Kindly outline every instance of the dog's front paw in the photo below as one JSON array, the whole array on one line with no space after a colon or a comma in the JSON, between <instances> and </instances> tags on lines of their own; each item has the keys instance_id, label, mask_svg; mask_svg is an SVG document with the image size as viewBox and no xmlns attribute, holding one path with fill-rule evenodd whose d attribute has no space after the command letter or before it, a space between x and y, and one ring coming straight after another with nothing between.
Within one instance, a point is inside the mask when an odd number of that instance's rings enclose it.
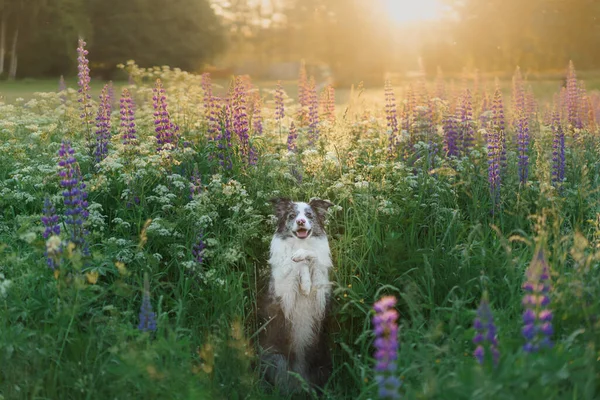
<instances>
[{"instance_id":1,"label":"dog's front paw","mask_svg":"<svg viewBox=\"0 0 600 400\"><path fill-rule=\"evenodd\" d=\"M314 253L303 249L301 249L293 253L292 257L292 261L297 262L295 263L307 261L309 262L312 261L315 257Z\"/></svg>"},{"instance_id":2,"label":"dog's front paw","mask_svg":"<svg viewBox=\"0 0 600 400\"><path fill-rule=\"evenodd\" d=\"M311 292L312 286L311 276L310 273L308 266L304 266L299 272L299 276L300 284L299 283L301 293L306 296L309 296Z\"/></svg>"}]
</instances>

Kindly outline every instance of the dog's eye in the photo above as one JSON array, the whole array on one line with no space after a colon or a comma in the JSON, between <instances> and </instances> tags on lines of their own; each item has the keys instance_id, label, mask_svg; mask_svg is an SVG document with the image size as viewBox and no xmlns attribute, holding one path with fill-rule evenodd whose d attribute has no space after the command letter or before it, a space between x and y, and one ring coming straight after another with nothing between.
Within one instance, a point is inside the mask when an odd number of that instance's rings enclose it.
<instances>
[{"instance_id":1,"label":"dog's eye","mask_svg":"<svg viewBox=\"0 0 600 400\"><path fill-rule=\"evenodd\" d=\"M295 214L290 214L288 217L289 220L293 220L296 216Z\"/></svg>"},{"instance_id":2,"label":"dog's eye","mask_svg":"<svg viewBox=\"0 0 600 400\"><path fill-rule=\"evenodd\" d=\"M313 218L313 214L310 212L306 212L305 214L307 218Z\"/></svg>"}]
</instances>

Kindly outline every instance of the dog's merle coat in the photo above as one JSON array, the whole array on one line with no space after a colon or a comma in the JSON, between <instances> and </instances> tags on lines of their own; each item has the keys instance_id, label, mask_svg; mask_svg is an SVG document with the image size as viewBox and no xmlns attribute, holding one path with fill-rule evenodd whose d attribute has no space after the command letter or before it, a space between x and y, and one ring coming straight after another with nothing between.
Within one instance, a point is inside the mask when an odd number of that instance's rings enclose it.
<instances>
[{"instance_id":1,"label":"dog's merle coat","mask_svg":"<svg viewBox=\"0 0 600 400\"><path fill-rule=\"evenodd\" d=\"M276 231L271 242L269 263L271 267L271 275L268 295L260 308L260 315L266 323L260 338L260 343L264 353L261 360L265 368L265 377L282 391L289 392L296 390L299 386L299 381L288 374L288 371L295 372L314 386L321 387L325 384L331 372L331 364L324 326L331 290L328 274L332 264L328 241L324 228L325 211L332 205L329 201L315 199L308 203L294 202L287 198L273 199L278 222Z\"/></svg>"}]
</instances>

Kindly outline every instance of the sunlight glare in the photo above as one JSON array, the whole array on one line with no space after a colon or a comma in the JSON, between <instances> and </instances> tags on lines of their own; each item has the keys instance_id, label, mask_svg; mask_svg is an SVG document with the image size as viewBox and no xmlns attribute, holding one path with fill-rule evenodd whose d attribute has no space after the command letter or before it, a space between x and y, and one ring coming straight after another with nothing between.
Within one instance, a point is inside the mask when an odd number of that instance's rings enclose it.
<instances>
[{"instance_id":1,"label":"sunlight glare","mask_svg":"<svg viewBox=\"0 0 600 400\"><path fill-rule=\"evenodd\" d=\"M389 14L390 19L397 23L411 23L423 21L428 21L438 19L441 15L443 8L439 0L382 0Z\"/></svg>"}]
</instances>

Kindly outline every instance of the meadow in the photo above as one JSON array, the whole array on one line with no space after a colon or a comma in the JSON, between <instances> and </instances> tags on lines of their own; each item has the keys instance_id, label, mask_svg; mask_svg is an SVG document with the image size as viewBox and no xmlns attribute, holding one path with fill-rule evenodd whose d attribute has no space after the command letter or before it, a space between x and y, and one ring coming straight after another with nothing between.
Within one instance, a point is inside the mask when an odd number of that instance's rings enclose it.
<instances>
[{"instance_id":1,"label":"meadow","mask_svg":"<svg viewBox=\"0 0 600 400\"><path fill-rule=\"evenodd\" d=\"M284 196L304 201L316 196L334 202L326 224L332 250L334 291L330 335L334 370L323 397L334 399L404 398L409 399L596 399L599 395L600 198L598 191L600 94L584 86L571 65L564 89L558 80L532 87L517 69L512 80L483 83L470 73L452 84L447 80L419 80L397 87L365 91L360 84L340 96L331 86L319 93L305 74L287 91L276 84L254 85L249 77L236 77L226 85L214 85L208 75L195 75L166 67L143 69L129 62L125 67L132 81L101 89L89 78L86 57L81 51L79 87L20 95L0 104L0 399L274 399L283 397L263 382L257 368L257 301L268 279L268 247L276 224L269 198ZM373 304L384 296L395 296L398 334L397 360L376 372L373 324ZM378 377L384 376L395 389L381 391ZM315 396L308 389L297 398Z\"/></svg>"}]
</instances>

